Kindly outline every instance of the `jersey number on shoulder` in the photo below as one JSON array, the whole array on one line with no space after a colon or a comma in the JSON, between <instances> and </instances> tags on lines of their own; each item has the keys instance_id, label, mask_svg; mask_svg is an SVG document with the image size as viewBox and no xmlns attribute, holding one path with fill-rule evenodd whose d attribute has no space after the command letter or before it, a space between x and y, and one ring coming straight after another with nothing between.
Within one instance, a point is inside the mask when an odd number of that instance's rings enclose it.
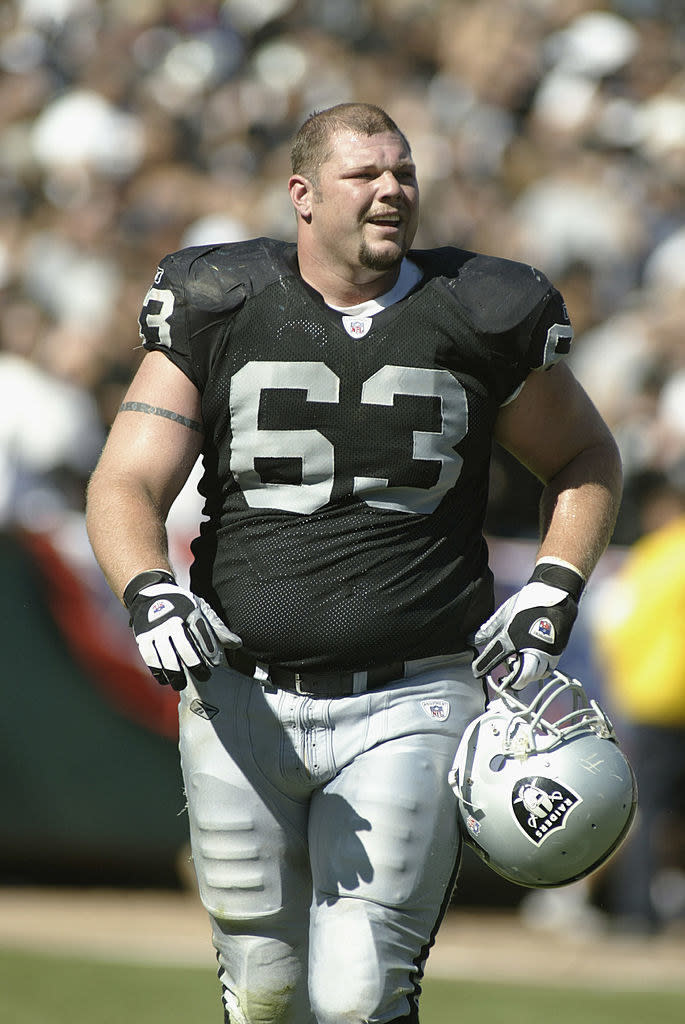
<instances>
[{"instance_id":1,"label":"jersey number on shoulder","mask_svg":"<svg viewBox=\"0 0 685 1024\"><path fill-rule=\"evenodd\" d=\"M140 336L145 342L144 326L149 330L157 331L157 340L160 345L171 348L170 319L174 310L174 293L168 289L160 289L153 286L147 291L140 319Z\"/></svg>"},{"instance_id":2,"label":"jersey number on shoulder","mask_svg":"<svg viewBox=\"0 0 685 1024\"><path fill-rule=\"evenodd\" d=\"M328 503L333 490L335 467L335 446L317 429L272 429L261 426L259 420L262 392L267 389L295 389L306 392L307 403L339 403L340 379L327 365L317 362L250 361L232 377L230 401L232 436L231 469L251 507L277 509L303 514L313 513ZM361 404L392 407L398 394L439 400L440 430L412 430L412 459L437 462L437 481L430 487L389 486L389 479L360 475L354 477L354 493L372 507L425 515L432 512L459 477L463 460L453 449L466 435L468 427L467 397L462 386L446 369L385 365L363 383ZM257 460L267 458L298 459L301 465L301 483L263 482L257 469Z\"/></svg>"}]
</instances>

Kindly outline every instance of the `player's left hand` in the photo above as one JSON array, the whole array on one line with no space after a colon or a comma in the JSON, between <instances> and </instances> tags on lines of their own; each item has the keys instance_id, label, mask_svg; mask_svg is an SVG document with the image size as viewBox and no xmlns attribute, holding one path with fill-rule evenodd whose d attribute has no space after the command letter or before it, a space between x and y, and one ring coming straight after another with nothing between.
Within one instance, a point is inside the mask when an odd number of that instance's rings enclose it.
<instances>
[{"instance_id":1,"label":"player's left hand","mask_svg":"<svg viewBox=\"0 0 685 1024\"><path fill-rule=\"evenodd\" d=\"M578 612L578 603L584 587L584 578L569 566L541 560L536 566L530 579L523 588L507 600L476 632L474 639L476 646L485 645L481 653L473 661L472 667L475 677L484 677L503 664L509 669L499 681L500 685L521 689L536 680L543 678L555 669L567 643Z\"/></svg>"}]
</instances>

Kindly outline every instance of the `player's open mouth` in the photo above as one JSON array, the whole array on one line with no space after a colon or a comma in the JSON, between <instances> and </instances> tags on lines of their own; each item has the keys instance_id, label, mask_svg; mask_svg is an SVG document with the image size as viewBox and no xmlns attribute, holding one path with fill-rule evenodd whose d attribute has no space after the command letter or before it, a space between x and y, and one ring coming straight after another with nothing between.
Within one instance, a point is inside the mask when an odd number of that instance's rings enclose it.
<instances>
[{"instance_id":1,"label":"player's open mouth","mask_svg":"<svg viewBox=\"0 0 685 1024\"><path fill-rule=\"evenodd\" d=\"M367 221L370 225L386 229L395 229L399 228L402 222L401 217L388 217L386 218L372 218Z\"/></svg>"}]
</instances>

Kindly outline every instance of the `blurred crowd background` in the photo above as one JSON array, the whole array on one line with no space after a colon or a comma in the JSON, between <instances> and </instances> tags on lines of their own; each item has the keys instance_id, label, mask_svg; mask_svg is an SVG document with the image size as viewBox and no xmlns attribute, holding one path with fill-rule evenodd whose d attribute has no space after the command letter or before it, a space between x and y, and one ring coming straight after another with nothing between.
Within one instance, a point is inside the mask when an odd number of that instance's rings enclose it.
<instances>
[{"instance_id":1,"label":"blurred crowd background","mask_svg":"<svg viewBox=\"0 0 685 1024\"><path fill-rule=\"evenodd\" d=\"M613 597L586 597L565 668L591 680L591 631L598 622L610 629L597 688L613 682L613 702L626 719L658 726L644 757L666 748L661 727L670 729L670 760L642 787L651 816L669 814L667 877L658 914L685 918L685 766L685 650L682 628L685 562L685 21L682 0L183 0L6 0L0 6L0 536L4 573L14 584L1 590L9 678L31 684L35 749L52 750L56 721L67 741L51 764L57 794L49 816L44 811L44 775L26 768L21 703L14 702L3 742L7 833L2 840L18 864L35 855L73 857L77 839L99 862L142 856L141 837L152 843L151 807L160 809L164 834L177 796L167 746L148 747L160 730L173 737L175 710L142 669L120 607L95 622L92 608L116 604L95 567L83 529L84 488L132 373L141 359L136 319L160 257L181 247L265 235L294 239L295 223L287 191L290 138L310 111L353 99L385 106L411 140L422 188L422 218L417 247L451 244L535 264L551 278L565 297L576 332L572 366L612 428L623 456L627 487L613 545L604 561L610 576L633 545L667 521L677 523L633 591L650 606L650 615L629 618L623 577L615 576ZM489 528L497 585L513 590L524 581L534 549L539 484L498 450L493 463ZM74 658L66 661L47 624L34 625L44 591ZM145 763L130 785L115 787L124 745L133 775L136 749ZM640 907L617 898L617 912L653 917L644 876ZM655 713L653 694L670 672L671 696ZM621 702L626 677L639 689L639 705ZM185 547L197 507L192 500L179 535ZM670 640L657 667L651 652L662 634ZM95 705L93 681L119 717ZM16 536L29 553L29 569L17 554ZM633 639L627 675L621 658ZM588 896L571 891L583 911ZM34 563L43 575L29 587ZM626 889L638 892L633 868Z\"/></svg>"},{"instance_id":2,"label":"blurred crowd background","mask_svg":"<svg viewBox=\"0 0 685 1024\"><path fill-rule=\"evenodd\" d=\"M681 326L685 281L685 20L678 0L207 0L16 0L0 8L0 520L30 519L82 501L83 484L139 357L136 317L161 255L185 245L263 235L293 238L295 225L286 189L290 137L311 109L359 98L385 105L412 141L422 184L423 212L418 247L449 243L537 264L563 292L576 329L575 370L619 437L629 485L616 539L627 544L641 532L631 499L644 470L681 475L685 439L685 350ZM501 457L493 469L492 532L512 536L535 534L535 486Z\"/></svg>"}]
</instances>

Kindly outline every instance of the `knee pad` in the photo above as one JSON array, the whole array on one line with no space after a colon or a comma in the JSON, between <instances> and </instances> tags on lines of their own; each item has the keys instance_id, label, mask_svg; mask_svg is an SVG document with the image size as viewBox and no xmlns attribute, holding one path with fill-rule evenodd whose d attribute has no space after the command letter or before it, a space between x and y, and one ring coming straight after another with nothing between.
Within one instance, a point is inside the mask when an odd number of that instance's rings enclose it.
<instances>
[{"instance_id":1,"label":"knee pad","mask_svg":"<svg viewBox=\"0 0 685 1024\"><path fill-rule=\"evenodd\" d=\"M243 936L235 939L229 952L225 941L223 954L219 958L220 966L218 974L220 983L225 1024L315 1024L309 1005L304 956L285 944L256 936Z\"/></svg>"},{"instance_id":2,"label":"knee pad","mask_svg":"<svg viewBox=\"0 0 685 1024\"><path fill-rule=\"evenodd\" d=\"M313 1001L313 1007L318 1024L364 1024L370 1018L367 1014L375 1014L382 1009L381 1005L372 1007L361 998L356 998L359 994L351 987L346 999L321 996ZM419 1024L417 995L407 995L406 1000L411 1007L408 1014L394 1018L388 1024Z\"/></svg>"},{"instance_id":3,"label":"knee pad","mask_svg":"<svg viewBox=\"0 0 685 1024\"><path fill-rule=\"evenodd\" d=\"M229 986L223 970L219 972L222 993L222 1003L224 1011L224 1024L278 1024L282 1021L292 1021L288 999L281 993L273 993L269 991L261 991L253 987L247 988L239 994L235 993Z\"/></svg>"}]
</instances>

